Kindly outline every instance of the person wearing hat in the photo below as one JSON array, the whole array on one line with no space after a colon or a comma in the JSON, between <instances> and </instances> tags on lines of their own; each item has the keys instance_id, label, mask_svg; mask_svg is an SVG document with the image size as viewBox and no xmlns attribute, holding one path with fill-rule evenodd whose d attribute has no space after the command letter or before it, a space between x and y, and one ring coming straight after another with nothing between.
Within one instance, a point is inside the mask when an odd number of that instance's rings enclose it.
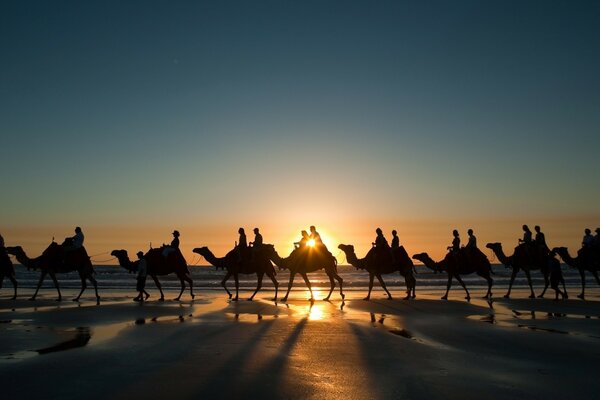
<instances>
[{"instance_id":1,"label":"person wearing hat","mask_svg":"<svg viewBox=\"0 0 600 400\"><path fill-rule=\"evenodd\" d=\"M175 230L174 230L172 234L174 237L175 238L171 241L171 245L170 245L172 248L179 249L179 245L180 243L179 238L180 234L179 231Z\"/></svg>"},{"instance_id":2,"label":"person wearing hat","mask_svg":"<svg viewBox=\"0 0 600 400\"><path fill-rule=\"evenodd\" d=\"M147 300L150 295L145 289L145 285L147 274L147 266L143 251L138 251L137 255L138 259L137 268L138 272L136 289L139 293L135 299L134 297L134 301L143 301Z\"/></svg>"},{"instance_id":3,"label":"person wearing hat","mask_svg":"<svg viewBox=\"0 0 600 400\"><path fill-rule=\"evenodd\" d=\"M180 234L178 230L174 230L172 234L174 238L169 246L163 244L164 250L163 248L162 256L166 259L168 255L174 251L179 249L179 245L180 243L179 238Z\"/></svg>"}]
</instances>

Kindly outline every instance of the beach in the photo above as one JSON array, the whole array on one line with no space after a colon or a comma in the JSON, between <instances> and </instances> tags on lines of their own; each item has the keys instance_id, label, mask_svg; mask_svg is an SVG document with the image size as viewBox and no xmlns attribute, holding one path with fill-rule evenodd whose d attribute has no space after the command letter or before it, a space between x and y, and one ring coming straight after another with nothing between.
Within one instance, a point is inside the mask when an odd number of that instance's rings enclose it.
<instances>
[{"instance_id":1,"label":"beach","mask_svg":"<svg viewBox=\"0 0 600 400\"><path fill-rule=\"evenodd\" d=\"M374 291L371 301L363 301L364 291L348 291L344 302L335 291L331 301L308 301L308 292L295 290L287 303L269 301L274 292L259 292L254 302L245 301L252 292L242 291L238 302L230 302L223 291L200 289L193 301L186 292L180 302L151 300L159 297L152 287L150 301L142 304L133 302L134 290L103 290L101 305L96 305L91 292L86 292L80 303L55 301L55 291L45 289L36 301L24 300L33 290L25 288L17 301L0 298L0 380L4 398L163 398L169 396L180 398L306 398L347 399L408 398L412 399L527 398L594 398L600 386L595 374L600 355L600 289L588 288L588 300L571 299L558 302L549 299L527 299L528 291L517 288L510 300L498 296L490 303L480 298L485 290L473 289L470 303L463 299L463 292L453 290L448 301L438 299L444 293L436 289L421 290L416 300L386 300L381 290ZM76 289L63 289L63 296L70 299L76 295ZM173 299L179 291L168 289L166 298ZM327 294L318 289L314 296L319 300Z\"/></svg>"}]
</instances>

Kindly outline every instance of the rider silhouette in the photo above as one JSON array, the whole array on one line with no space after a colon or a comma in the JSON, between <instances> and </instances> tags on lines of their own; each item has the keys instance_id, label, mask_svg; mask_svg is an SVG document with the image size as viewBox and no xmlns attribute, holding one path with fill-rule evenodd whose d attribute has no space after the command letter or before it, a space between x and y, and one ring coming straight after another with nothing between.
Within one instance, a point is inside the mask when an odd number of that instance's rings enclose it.
<instances>
[{"instance_id":1,"label":"rider silhouette","mask_svg":"<svg viewBox=\"0 0 600 400\"><path fill-rule=\"evenodd\" d=\"M294 242L294 245L296 249L302 250L306 248L307 243L310 239L309 235L308 235L307 231L303 230L301 232L301 238L298 242Z\"/></svg>"}]
</instances>

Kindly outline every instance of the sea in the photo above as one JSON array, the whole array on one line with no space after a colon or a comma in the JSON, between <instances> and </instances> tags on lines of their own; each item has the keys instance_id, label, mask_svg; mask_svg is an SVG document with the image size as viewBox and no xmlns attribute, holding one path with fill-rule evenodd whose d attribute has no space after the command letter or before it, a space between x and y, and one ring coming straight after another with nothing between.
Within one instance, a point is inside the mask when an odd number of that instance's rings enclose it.
<instances>
[{"instance_id":1,"label":"sea","mask_svg":"<svg viewBox=\"0 0 600 400\"><path fill-rule=\"evenodd\" d=\"M105 265L94 265L99 289L135 289L136 275L119 266ZM195 288L206 290L223 290L220 284L227 271L219 270L212 266L190 266ZM362 291L368 289L369 274L350 265L338 265L338 273L344 280L344 290ZM420 287L430 289L445 289L448 276L444 273L435 273L423 266L416 265L417 293ZM16 264L15 270L19 288L35 288L41 272L27 269L23 266ZM495 294L508 288L511 270L500 264L492 264ZM562 268L567 287L579 290L581 282L578 271L564 264ZM56 275L61 288L79 288L81 283L77 272ZM383 275L384 281L390 290L405 290L404 278L398 273ZM329 280L324 271L321 270L308 275L313 288L329 288ZM486 280L474 274L461 276L468 288L487 288ZM164 289L180 289L180 283L175 274L158 277ZM241 290L254 290L257 283L256 275L241 275L239 281ZM286 288L289 280L289 271L276 269L280 289ZM528 286L525 274L521 270L515 279L514 288L524 288ZM543 276L538 270L531 273L534 288L543 288ZM296 275L293 290L307 290L302 276ZM272 289L273 285L270 279L265 275L263 281L263 289ZM42 288L53 288L52 280L47 276ZM5 278L3 291L10 290L13 285ZM149 276L146 287L151 290L155 285ZM461 290L458 282L453 279L453 289ZM234 282L232 277L227 284L229 288L234 288ZM374 290L380 290L379 284L375 278ZM593 277L587 277L591 285Z\"/></svg>"}]
</instances>

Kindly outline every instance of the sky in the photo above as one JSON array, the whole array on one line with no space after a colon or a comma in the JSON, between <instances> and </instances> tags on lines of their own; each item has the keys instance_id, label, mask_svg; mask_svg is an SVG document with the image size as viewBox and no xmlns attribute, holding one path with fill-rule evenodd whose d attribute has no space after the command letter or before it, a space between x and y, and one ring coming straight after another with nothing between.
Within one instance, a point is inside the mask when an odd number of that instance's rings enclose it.
<instances>
[{"instance_id":1,"label":"sky","mask_svg":"<svg viewBox=\"0 0 600 400\"><path fill-rule=\"evenodd\" d=\"M238 227L261 229L266 242L274 243L281 254L287 254L303 229L315 224L335 256L338 243L354 244L360 257L369 249L379 226L390 240L394 228L410 254L425 251L441 259L456 227L466 242L466 229L474 228L480 247L493 240L516 246L522 224L541 225L549 243L578 249L585 228L600 227L598 150L600 146L600 2L590 1L120 1L6 1L0 2L0 131L2 137L0 231L8 245L21 245L34 257L52 241L72 235L75 226L83 227L88 252L97 263L112 249L123 248L131 252L170 242L173 229L180 230L183 254L190 264L205 263L191 252L193 247L208 246L219 256L234 246Z\"/></svg>"}]
</instances>

